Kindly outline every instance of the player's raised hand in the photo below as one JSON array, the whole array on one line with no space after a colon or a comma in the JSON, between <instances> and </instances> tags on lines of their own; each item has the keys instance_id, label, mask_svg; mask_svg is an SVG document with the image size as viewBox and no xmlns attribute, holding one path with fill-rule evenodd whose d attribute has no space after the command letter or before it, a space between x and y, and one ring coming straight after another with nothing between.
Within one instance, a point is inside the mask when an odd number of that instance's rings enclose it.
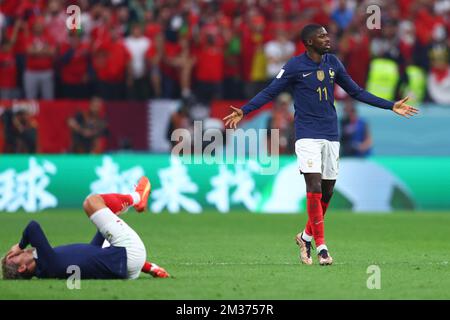
<instances>
[{"instance_id":1,"label":"player's raised hand","mask_svg":"<svg viewBox=\"0 0 450 320\"><path fill-rule=\"evenodd\" d=\"M418 113L420 111L419 110L411 106L406 104L407 100L408 102L409 97L408 96L396 102L395 103L393 109L394 112L404 117L408 118Z\"/></svg>"},{"instance_id":2,"label":"player's raised hand","mask_svg":"<svg viewBox=\"0 0 450 320\"><path fill-rule=\"evenodd\" d=\"M236 129L238 123L243 117L243 112L241 109L231 106L230 107L234 110L232 113L222 119L225 121L225 127L227 127L229 125L230 128L232 128Z\"/></svg>"}]
</instances>

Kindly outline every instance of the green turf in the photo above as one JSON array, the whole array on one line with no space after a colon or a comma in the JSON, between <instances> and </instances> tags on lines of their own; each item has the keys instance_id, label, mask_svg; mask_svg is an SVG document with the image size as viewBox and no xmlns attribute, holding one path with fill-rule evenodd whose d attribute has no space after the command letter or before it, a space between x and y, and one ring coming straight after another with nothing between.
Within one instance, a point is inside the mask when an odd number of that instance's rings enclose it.
<instances>
[{"instance_id":1,"label":"green turf","mask_svg":"<svg viewBox=\"0 0 450 320\"><path fill-rule=\"evenodd\" d=\"M0 281L0 299L450 299L450 213L430 213L354 214L330 211L326 220L327 242L336 264L329 267L299 265L298 251L293 239L300 226L305 223L306 215L262 215L237 212L222 214L214 212L198 215L165 213L157 215L127 213L123 218L140 234L147 246L148 259L165 267L174 277L170 279L154 279L144 274L136 281L115 280L105 281L82 280L80 290L68 290L64 280ZM58 210L35 214L17 213L0 213L0 252L5 252L13 243L18 241L23 228L30 219L39 220L52 245L89 241L96 229L80 211L68 211ZM366 285L369 276L366 272L369 265L379 265L381 272L381 290L369 290Z\"/></svg>"}]
</instances>

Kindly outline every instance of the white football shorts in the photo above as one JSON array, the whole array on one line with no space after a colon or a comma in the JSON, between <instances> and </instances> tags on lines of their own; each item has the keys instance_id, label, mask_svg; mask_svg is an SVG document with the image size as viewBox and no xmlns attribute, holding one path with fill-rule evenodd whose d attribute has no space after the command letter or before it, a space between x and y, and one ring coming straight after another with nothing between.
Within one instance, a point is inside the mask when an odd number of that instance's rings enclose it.
<instances>
[{"instance_id":1,"label":"white football shorts","mask_svg":"<svg viewBox=\"0 0 450 320\"><path fill-rule=\"evenodd\" d=\"M112 212L109 208L103 208L94 213L90 218L91 220L96 226L107 242L116 247L125 247L127 254L127 261L128 279L135 279L139 277L142 268L146 260L146 250L144 245L138 234L119 217Z\"/></svg>"},{"instance_id":2,"label":"white football shorts","mask_svg":"<svg viewBox=\"0 0 450 320\"><path fill-rule=\"evenodd\" d=\"M338 141L331 141L324 139L316 139L304 138L296 141L295 146L295 153L296 151L298 165L301 173L322 173L322 179L329 180L336 180L338 173L339 152L340 144Z\"/></svg>"}]
</instances>

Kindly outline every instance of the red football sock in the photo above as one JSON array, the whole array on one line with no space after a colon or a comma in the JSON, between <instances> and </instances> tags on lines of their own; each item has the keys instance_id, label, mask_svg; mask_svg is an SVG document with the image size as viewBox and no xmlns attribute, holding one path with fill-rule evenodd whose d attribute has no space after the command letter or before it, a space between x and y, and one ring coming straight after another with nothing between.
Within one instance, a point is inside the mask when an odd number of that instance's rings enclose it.
<instances>
[{"instance_id":1,"label":"red football sock","mask_svg":"<svg viewBox=\"0 0 450 320\"><path fill-rule=\"evenodd\" d=\"M325 243L324 236L323 209L322 211L321 199L322 195L321 193L313 193L307 192L307 206L308 218L311 230L312 236L314 237L315 243L317 247Z\"/></svg>"},{"instance_id":2,"label":"red football sock","mask_svg":"<svg viewBox=\"0 0 450 320\"><path fill-rule=\"evenodd\" d=\"M144 265L141 270L141 271L145 273L149 273L152 266L152 264L151 263L146 261L144 264Z\"/></svg>"},{"instance_id":3,"label":"red football sock","mask_svg":"<svg viewBox=\"0 0 450 320\"><path fill-rule=\"evenodd\" d=\"M310 221L310 219L308 219L305 229L305 233L310 236L312 236L312 229ZM329 204L321 200L322 209L323 213L323 217L324 217L328 208Z\"/></svg>"},{"instance_id":4,"label":"red football sock","mask_svg":"<svg viewBox=\"0 0 450 320\"><path fill-rule=\"evenodd\" d=\"M126 208L132 205L133 205L133 199L131 195L117 194L113 193L111 194L100 194L104 201L106 206L114 213L116 214L120 212Z\"/></svg>"}]
</instances>

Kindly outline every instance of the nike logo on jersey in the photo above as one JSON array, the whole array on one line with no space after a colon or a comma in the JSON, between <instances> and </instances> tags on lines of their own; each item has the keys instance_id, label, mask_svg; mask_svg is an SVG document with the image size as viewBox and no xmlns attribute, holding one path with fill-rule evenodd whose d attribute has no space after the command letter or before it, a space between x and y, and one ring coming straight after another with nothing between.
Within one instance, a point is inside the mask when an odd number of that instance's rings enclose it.
<instances>
[{"instance_id":1,"label":"nike logo on jersey","mask_svg":"<svg viewBox=\"0 0 450 320\"><path fill-rule=\"evenodd\" d=\"M304 74L303 73L303 77L306 77L310 75L311 74L313 73L311 71L310 73Z\"/></svg>"}]
</instances>

